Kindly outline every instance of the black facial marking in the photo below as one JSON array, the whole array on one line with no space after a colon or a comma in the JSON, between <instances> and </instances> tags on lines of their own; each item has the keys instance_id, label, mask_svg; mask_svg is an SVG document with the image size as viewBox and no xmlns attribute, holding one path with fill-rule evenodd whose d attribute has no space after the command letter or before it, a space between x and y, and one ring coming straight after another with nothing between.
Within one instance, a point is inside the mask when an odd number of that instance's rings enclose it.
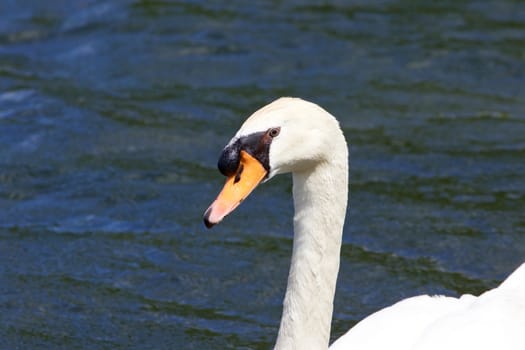
<instances>
[{"instance_id":1,"label":"black facial marking","mask_svg":"<svg viewBox=\"0 0 525 350\"><path fill-rule=\"evenodd\" d=\"M242 138L242 149L244 150L259 161L268 172L270 170L269 159L269 151L272 139L268 134L268 132L260 132L248 135Z\"/></svg>"},{"instance_id":2,"label":"black facial marking","mask_svg":"<svg viewBox=\"0 0 525 350\"><path fill-rule=\"evenodd\" d=\"M218 163L218 168L222 174L229 177L235 175L236 177L234 182L238 182L242 172L242 168L238 171L240 160L240 151L244 150L259 161L268 172L270 171L269 154L270 146L274 137L275 137L279 134L280 128L271 128L266 131L255 133L241 137L231 144L224 148L220 156Z\"/></svg>"}]
</instances>

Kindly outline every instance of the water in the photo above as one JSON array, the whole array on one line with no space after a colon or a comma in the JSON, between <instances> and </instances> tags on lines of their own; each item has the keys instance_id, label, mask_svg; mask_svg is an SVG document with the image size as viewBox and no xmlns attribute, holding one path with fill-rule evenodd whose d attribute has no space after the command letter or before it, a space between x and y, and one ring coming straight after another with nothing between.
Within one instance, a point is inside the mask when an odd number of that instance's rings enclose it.
<instances>
[{"instance_id":1,"label":"water","mask_svg":"<svg viewBox=\"0 0 525 350\"><path fill-rule=\"evenodd\" d=\"M206 1L2 1L0 8L0 349L270 349L276 337L291 250L291 184L288 176L261 186L226 222L207 232L200 218L224 181L215 167L219 152L245 118L256 109L281 95L299 96L317 102L339 118L351 147L351 198L346 227L332 333L335 338L366 315L401 298L423 293L478 293L497 284L525 258L525 3L518 1L359 1L349 3Z\"/></svg>"}]
</instances>

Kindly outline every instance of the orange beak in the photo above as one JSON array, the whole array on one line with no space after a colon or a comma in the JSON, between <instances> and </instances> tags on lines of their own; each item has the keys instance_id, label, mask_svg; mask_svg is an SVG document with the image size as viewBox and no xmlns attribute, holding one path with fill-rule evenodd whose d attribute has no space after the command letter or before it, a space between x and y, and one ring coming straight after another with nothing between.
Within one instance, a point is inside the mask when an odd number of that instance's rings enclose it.
<instances>
[{"instance_id":1,"label":"orange beak","mask_svg":"<svg viewBox=\"0 0 525 350\"><path fill-rule=\"evenodd\" d=\"M267 175L267 171L259 161L245 151L240 151L240 162L236 174L228 178L222 190L214 201L206 211L204 215L204 222L207 228L210 228L221 221L227 215L233 211L255 188Z\"/></svg>"}]
</instances>

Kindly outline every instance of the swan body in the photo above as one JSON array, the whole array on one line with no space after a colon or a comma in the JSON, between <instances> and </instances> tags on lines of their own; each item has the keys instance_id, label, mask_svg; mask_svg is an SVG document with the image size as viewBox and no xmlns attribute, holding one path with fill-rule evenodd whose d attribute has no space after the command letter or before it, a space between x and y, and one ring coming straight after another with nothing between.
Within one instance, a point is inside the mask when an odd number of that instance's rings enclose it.
<instances>
[{"instance_id":1,"label":"swan body","mask_svg":"<svg viewBox=\"0 0 525 350\"><path fill-rule=\"evenodd\" d=\"M248 118L222 152L218 164L219 169L227 178L224 188L205 213L204 220L207 227L215 225L236 208L256 186L278 174L291 172L293 177L294 219L294 237L293 250L281 321L275 349L328 349L334 297L339 264L342 235L348 195L348 153L345 139L336 119L318 105L296 98L281 98L255 112ZM499 286L479 296L465 295L459 298L426 295L408 298L369 316L355 326L333 344L329 349L518 349L525 350L525 263Z\"/></svg>"},{"instance_id":2,"label":"swan body","mask_svg":"<svg viewBox=\"0 0 525 350\"><path fill-rule=\"evenodd\" d=\"M330 350L359 349L437 349L525 349L525 264L523 264L498 287L478 296L464 295L458 298L451 297L422 295L405 299L391 306L374 313L357 324L331 346Z\"/></svg>"}]
</instances>

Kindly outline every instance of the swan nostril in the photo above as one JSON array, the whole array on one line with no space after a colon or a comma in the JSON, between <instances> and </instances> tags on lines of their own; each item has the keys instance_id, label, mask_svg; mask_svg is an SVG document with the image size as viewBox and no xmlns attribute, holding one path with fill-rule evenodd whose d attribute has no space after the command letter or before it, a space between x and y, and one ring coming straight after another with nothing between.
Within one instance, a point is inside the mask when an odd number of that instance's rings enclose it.
<instances>
[{"instance_id":1,"label":"swan nostril","mask_svg":"<svg viewBox=\"0 0 525 350\"><path fill-rule=\"evenodd\" d=\"M240 181L241 179L241 175L244 169L244 166L241 164L235 176L234 183L234 184Z\"/></svg>"}]
</instances>

